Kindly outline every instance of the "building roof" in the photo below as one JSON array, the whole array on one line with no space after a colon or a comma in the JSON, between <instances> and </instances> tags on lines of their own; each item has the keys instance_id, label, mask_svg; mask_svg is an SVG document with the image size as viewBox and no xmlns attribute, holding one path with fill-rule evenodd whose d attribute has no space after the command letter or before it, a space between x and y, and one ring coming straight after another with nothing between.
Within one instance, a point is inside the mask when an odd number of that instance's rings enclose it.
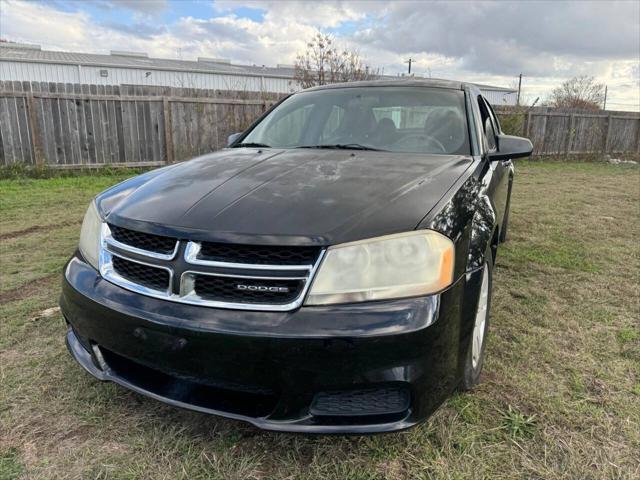
<instances>
[{"instance_id":1,"label":"building roof","mask_svg":"<svg viewBox=\"0 0 640 480\"><path fill-rule=\"evenodd\" d=\"M146 53L113 51L109 55L73 52L69 52L42 50L37 46L8 43L0 43L0 60L37 63L46 63L104 67L137 68L142 69L196 72L259 76L270 76L291 79L294 73L292 66L281 65L276 67L271 67L251 65L239 65L231 64L229 60L201 57L196 61L173 59L164 59L148 57Z\"/></svg>"},{"instance_id":2,"label":"building roof","mask_svg":"<svg viewBox=\"0 0 640 480\"><path fill-rule=\"evenodd\" d=\"M203 57L199 57L196 61L190 60L151 58L146 53L136 52L112 51L108 54L99 54L42 50L40 46L36 45L2 42L0 46L0 60L35 63L76 65L112 68L130 68L186 72L212 73L231 75L260 76L290 79L294 77L294 67L290 65L278 65L274 67L232 64L229 60ZM399 81L406 85L427 85L436 87L461 89L465 84L474 85L483 90L506 92L517 92L515 89L439 79L430 79L412 76L408 77L398 77L386 75L383 80L376 81L375 85L381 85L387 83L397 85ZM351 82L349 86L366 86L371 82Z\"/></svg>"}]
</instances>

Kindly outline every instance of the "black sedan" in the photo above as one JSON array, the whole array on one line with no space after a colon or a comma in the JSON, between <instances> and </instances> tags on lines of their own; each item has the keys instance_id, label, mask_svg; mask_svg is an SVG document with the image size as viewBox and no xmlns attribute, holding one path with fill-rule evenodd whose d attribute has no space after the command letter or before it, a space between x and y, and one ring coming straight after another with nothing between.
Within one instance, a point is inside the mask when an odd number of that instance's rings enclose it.
<instances>
[{"instance_id":1,"label":"black sedan","mask_svg":"<svg viewBox=\"0 0 640 480\"><path fill-rule=\"evenodd\" d=\"M228 149L136 176L99 194L86 211L78 250L65 266L61 306L67 325L67 344L72 355L90 374L175 406L247 421L269 430L332 433L382 432L406 428L428 417L456 388L469 389L478 382L484 358L491 300L492 271L499 243L506 238L513 169L511 159L531 155L530 141L502 134L496 114L474 85L457 82L408 80L364 82L317 87L287 97L242 133L231 137Z\"/></svg>"}]
</instances>

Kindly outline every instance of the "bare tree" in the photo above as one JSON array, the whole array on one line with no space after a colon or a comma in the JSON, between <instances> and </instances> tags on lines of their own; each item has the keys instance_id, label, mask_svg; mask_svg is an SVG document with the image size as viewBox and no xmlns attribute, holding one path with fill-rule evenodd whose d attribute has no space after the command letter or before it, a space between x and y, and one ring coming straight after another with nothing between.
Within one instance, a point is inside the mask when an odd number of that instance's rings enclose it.
<instances>
[{"instance_id":1,"label":"bare tree","mask_svg":"<svg viewBox=\"0 0 640 480\"><path fill-rule=\"evenodd\" d=\"M377 71L373 71L364 61L357 50L340 49L334 45L334 38L330 35L318 33L307 45L306 51L298 55L295 62L294 79L304 88L332 83L372 79L377 77Z\"/></svg>"},{"instance_id":2,"label":"bare tree","mask_svg":"<svg viewBox=\"0 0 640 480\"><path fill-rule=\"evenodd\" d=\"M600 110L604 95L604 85L596 82L594 77L583 75L571 79L564 82L552 91L548 102L550 106L561 108L570 108L592 110Z\"/></svg>"}]
</instances>

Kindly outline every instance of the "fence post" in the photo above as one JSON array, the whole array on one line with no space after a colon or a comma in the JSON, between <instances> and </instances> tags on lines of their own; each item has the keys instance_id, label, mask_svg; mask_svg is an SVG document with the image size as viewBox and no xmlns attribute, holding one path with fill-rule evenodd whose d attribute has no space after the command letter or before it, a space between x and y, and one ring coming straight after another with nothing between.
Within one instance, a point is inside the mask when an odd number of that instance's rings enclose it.
<instances>
[{"instance_id":1,"label":"fence post","mask_svg":"<svg viewBox=\"0 0 640 480\"><path fill-rule=\"evenodd\" d=\"M169 101L166 95L163 99L163 106L164 128L165 143L166 161L167 164L170 164L174 162L174 151L172 133L172 126L171 109Z\"/></svg>"},{"instance_id":2,"label":"fence post","mask_svg":"<svg viewBox=\"0 0 640 480\"><path fill-rule=\"evenodd\" d=\"M568 156L571 152L572 145L573 141L575 124L575 114L571 114L569 118L570 118L568 131L567 134L566 150L565 155L567 155Z\"/></svg>"},{"instance_id":3,"label":"fence post","mask_svg":"<svg viewBox=\"0 0 640 480\"><path fill-rule=\"evenodd\" d=\"M528 137L529 137L529 133L531 120L531 110L529 109L526 116L526 122L524 127L523 125L523 136Z\"/></svg>"},{"instance_id":4,"label":"fence post","mask_svg":"<svg viewBox=\"0 0 640 480\"><path fill-rule=\"evenodd\" d=\"M26 100L27 114L28 118L31 142L31 147L33 152L36 165L40 166L44 165L42 142L41 135L36 117L36 105L34 95L29 94Z\"/></svg>"},{"instance_id":5,"label":"fence post","mask_svg":"<svg viewBox=\"0 0 640 480\"><path fill-rule=\"evenodd\" d=\"M606 118L605 134L604 141L604 154L607 154L609 150L610 133L611 121L611 115L608 115Z\"/></svg>"}]
</instances>

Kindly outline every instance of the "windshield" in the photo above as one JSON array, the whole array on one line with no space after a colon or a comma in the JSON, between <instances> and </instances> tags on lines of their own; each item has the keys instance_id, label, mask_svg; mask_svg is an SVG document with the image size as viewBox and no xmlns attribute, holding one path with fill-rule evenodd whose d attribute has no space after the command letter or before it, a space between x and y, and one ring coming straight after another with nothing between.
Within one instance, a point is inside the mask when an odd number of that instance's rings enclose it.
<instances>
[{"instance_id":1,"label":"windshield","mask_svg":"<svg viewBox=\"0 0 640 480\"><path fill-rule=\"evenodd\" d=\"M283 148L333 148L379 150L394 152L445 154L466 154L470 152L464 102L464 93L458 90L420 87L347 87L298 93L285 100L268 115L235 147L252 146Z\"/></svg>"}]
</instances>

